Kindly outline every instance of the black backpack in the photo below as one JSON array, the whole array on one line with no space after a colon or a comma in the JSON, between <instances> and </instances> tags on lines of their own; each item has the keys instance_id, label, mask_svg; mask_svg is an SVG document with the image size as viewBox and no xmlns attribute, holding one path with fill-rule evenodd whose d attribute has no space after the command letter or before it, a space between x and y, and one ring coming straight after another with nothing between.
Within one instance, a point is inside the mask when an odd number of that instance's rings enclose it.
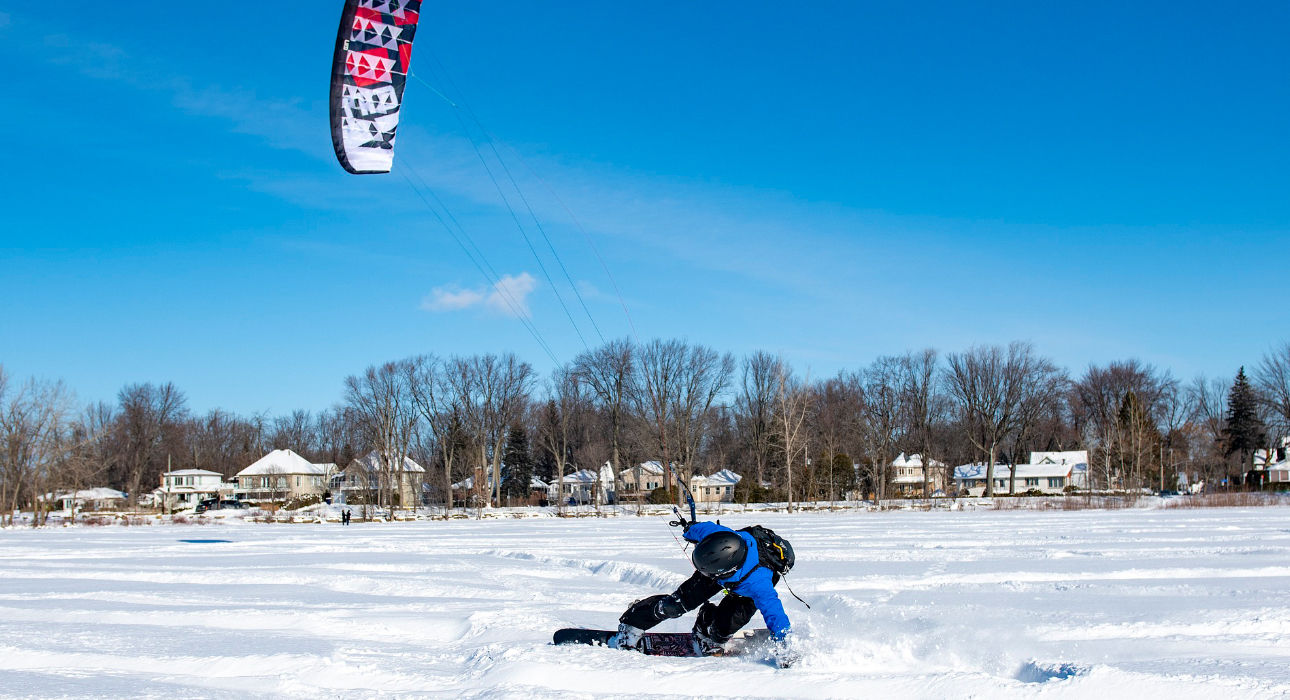
<instances>
[{"instance_id":1,"label":"black backpack","mask_svg":"<svg viewBox=\"0 0 1290 700\"><path fill-rule=\"evenodd\" d=\"M759 525L754 525L740 530L751 534L758 544L759 563L780 575L786 574L793 566L795 562L795 556L791 544L785 539L776 534L773 530Z\"/></svg>"}]
</instances>

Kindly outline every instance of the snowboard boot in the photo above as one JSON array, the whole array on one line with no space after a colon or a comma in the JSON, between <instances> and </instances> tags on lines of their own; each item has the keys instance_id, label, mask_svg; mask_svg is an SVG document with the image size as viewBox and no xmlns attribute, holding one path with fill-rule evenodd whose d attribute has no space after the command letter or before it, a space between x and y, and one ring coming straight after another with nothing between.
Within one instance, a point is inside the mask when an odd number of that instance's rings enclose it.
<instances>
[{"instance_id":1,"label":"snowboard boot","mask_svg":"<svg viewBox=\"0 0 1290 700\"><path fill-rule=\"evenodd\" d=\"M620 622L618 632L610 637L607 644L611 648L627 650L642 651L642 641L644 630L625 623Z\"/></svg>"},{"instance_id":2,"label":"snowboard boot","mask_svg":"<svg viewBox=\"0 0 1290 700\"><path fill-rule=\"evenodd\" d=\"M695 649L701 656L725 656L725 645L713 640L701 632L696 631L692 634L694 641Z\"/></svg>"},{"instance_id":3,"label":"snowboard boot","mask_svg":"<svg viewBox=\"0 0 1290 700\"><path fill-rule=\"evenodd\" d=\"M729 640L718 634L714 629L716 620L717 607L709 603L705 603L701 609L692 630L696 651L705 656L721 656L725 654L725 642Z\"/></svg>"}]
</instances>

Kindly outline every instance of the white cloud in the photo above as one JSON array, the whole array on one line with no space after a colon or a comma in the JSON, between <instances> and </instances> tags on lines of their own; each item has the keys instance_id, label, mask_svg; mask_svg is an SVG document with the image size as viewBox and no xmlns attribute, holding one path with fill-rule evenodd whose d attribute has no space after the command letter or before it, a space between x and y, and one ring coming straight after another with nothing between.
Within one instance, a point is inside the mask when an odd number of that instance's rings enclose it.
<instances>
[{"instance_id":1,"label":"white cloud","mask_svg":"<svg viewBox=\"0 0 1290 700\"><path fill-rule=\"evenodd\" d=\"M511 316L520 317L531 317L531 311L528 305L528 296L537 288L537 279L527 272L522 272L518 275L503 275L497 283L491 286L472 289L452 285L434 289L422 302L421 308L431 312L454 311L479 306Z\"/></svg>"}]
</instances>

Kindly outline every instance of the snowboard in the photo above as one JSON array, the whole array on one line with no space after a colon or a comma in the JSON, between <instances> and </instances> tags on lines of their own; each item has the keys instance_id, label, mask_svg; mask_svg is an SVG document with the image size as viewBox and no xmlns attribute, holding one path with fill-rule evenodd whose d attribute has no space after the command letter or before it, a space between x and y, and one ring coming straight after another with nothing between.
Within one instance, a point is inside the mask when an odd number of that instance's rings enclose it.
<instances>
[{"instance_id":1,"label":"snowboard","mask_svg":"<svg viewBox=\"0 0 1290 700\"><path fill-rule=\"evenodd\" d=\"M643 635L642 650L646 655L676 657L702 657L692 633L652 633L648 632ZM556 631L553 637L553 645L582 645L607 646L609 639L616 631L576 628L567 628ZM725 646L724 655L736 656L747 653L755 646L771 638L770 631L766 629L755 629L738 632Z\"/></svg>"}]
</instances>

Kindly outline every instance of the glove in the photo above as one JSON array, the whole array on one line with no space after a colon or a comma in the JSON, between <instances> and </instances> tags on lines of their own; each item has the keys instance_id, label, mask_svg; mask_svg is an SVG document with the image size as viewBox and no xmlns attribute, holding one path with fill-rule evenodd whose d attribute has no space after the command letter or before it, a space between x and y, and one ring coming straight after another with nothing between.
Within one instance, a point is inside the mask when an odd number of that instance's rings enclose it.
<instances>
[{"instance_id":1,"label":"glove","mask_svg":"<svg viewBox=\"0 0 1290 700\"><path fill-rule=\"evenodd\" d=\"M771 649L771 656L778 669L785 669L790 668L798 664L801 660L801 654L796 651L791 643L788 639L783 639L775 642Z\"/></svg>"},{"instance_id":2,"label":"glove","mask_svg":"<svg viewBox=\"0 0 1290 700\"><path fill-rule=\"evenodd\" d=\"M669 595L660 598L655 604L655 617L661 620L681 617L687 612L681 601L674 595Z\"/></svg>"}]
</instances>

